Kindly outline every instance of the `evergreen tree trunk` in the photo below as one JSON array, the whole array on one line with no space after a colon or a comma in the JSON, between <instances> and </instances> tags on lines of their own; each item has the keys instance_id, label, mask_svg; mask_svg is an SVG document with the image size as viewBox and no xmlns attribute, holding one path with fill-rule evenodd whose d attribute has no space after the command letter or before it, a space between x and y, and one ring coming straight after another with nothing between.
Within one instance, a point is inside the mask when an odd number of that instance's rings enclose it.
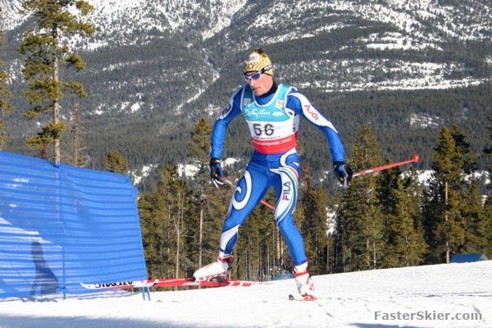
<instances>
[{"instance_id":1,"label":"evergreen tree trunk","mask_svg":"<svg viewBox=\"0 0 492 328\"><path fill-rule=\"evenodd\" d=\"M60 93L59 86L59 58L57 46L52 48L53 64L53 84L54 88L53 105L53 123L56 127L60 122L60 106L58 94ZM55 164L60 164L60 139L58 134L54 138L54 160ZM53 26L52 33L53 42L57 43L59 38L58 35L58 24L54 22Z\"/></svg>"},{"instance_id":2,"label":"evergreen tree trunk","mask_svg":"<svg viewBox=\"0 0 492 328\"><path fill-rule=\"evenodd\" d=\"M447 236L446 237L446 244L445 249L446 263L450 263L450 251L449 240ZM447 209L448 205L448 183L446 180L444 184L445 204L445 208ZM444 214L445 218L445 222L447 225L449 220L448 216L448 213L446 209Z\"/></svg>"},{"instance_id":3,"label":"evergreen tree trunk","mask_svg":"<svg viewBox=\"0 0 492 328\"><path fill-rule=\"evenodd\" d=\"M2 150L4 145L6 145L8 140L7 135L7 127L3 119L7 115L13 113L13 108L10 102L11 98L13 97L11 92L8 87L7 83L9 79L9 77L7 73L1 70L0 71L0 150ZM0 30L0 46L1 48L4 42L4 37L2 32ZM0 57L0 67L3 66L3 62ZM1 9L0 11L0 20L1 18Z\"/></svg>"},{"instance_id":4,"label":"evergreen tree trunk","mask_svg":"<svg viewBox=\"0 0 492 328\"><path fill-rule=\"evenodd\" d=\"M203 254L203 217L204 215L203 202L200 202L200 209L199 228L199 233L198 252L198 268L201 268L203 265L203 260L202 262Z\"/></svg>"}]
</instances>

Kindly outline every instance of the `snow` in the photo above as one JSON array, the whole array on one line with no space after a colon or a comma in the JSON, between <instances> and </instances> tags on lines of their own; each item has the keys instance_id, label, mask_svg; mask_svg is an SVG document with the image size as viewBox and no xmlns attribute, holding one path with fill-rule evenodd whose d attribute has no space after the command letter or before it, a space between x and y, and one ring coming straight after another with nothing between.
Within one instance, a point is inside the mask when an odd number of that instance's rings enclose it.
<instances>
[{"instance_id":1,"label":"snow","mask_svg":"<svg viewBox=\"0 0 492 328\"><path fill-rule=\"evenodd\" d=\"M198 165L190 164L184 164L180 163L179 165L178 163L178 173L180 177L184 177L191 178L195 176L198 173L199 169Z\"/></svg>"},{"instance_id":2,"label":"snow","mask_svg":"<svg viewBox=\"0 0 492 328\"><path fill-rule=\"evenodd\" d=\"M430 128L434 127L435 128L443 125L443 119L437 116L433 116L422 114L417 114L413 113L410 117L410 126L418 128Z\"/></svg>"},{"instance_id":3,"label":"snow","mask_svg":"<svg viewBox=\"0 0 492 328\"><path fill-rule=\"evenodd\" d=\"M57 297L44 297L40 299L0 299L0 327L96 328L185 327L387 327L492 327L492 287L491 282L492 260L472 263L448 264L314 276L318 300L313 302L288 301L288 294L295 293L295 285L292 279L270 282L249 287L231 287L151 292L151 300L144 300L141 293L114 291L81 296Z\"/></svg>"},{"instance_id":4,"label":"snow","mask_svg":"<svg viewBox=\"0 0 492 328\"><path fill-rule=\"evenodd\" d=\"M213 8L219 7L222 13L218 16L221 17L216 22L215 26L214 26L209 30L205 30L202 34L203 39L205 40L212 37L231 24L232 18L236 12L240 10L241 8L245 6L246 2L245 0L224 0L222 7L218 6L212 7Z\"/></svg>"},{"instance_id":5,"label":"snow","mask_svg":"<svg viewBox=\"0 0 492 328\"><path fill-rule=\"evenodd\" d=\"M150 175L151 171L157 168L159 164L151 164L149 165L143 165L139 172L138 170L130 172L131 177L132 175L132 180L135 186L139 184L146 178Z\"/></svg>"}]
</instances>

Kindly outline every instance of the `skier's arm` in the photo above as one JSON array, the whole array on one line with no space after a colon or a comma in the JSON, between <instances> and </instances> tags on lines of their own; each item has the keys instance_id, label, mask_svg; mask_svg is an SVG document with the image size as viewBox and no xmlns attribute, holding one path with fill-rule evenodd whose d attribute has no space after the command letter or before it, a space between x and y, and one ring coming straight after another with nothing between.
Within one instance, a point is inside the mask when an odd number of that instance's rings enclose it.
<instances>
[{"instance_id":1,"label":"skier's arm","mask_svg":"<svg viewBox=\"0 0 492 328\"><path fill-rule=\"evenodd\" d=\"M308 99L303 94L296 92L292 92L287 99L287 105L286 107L295 111L297 115L301 115L320 129L325 136L328 142L333 163L341 162L345 162L345 154L344 147L338 132L332 122L330 121L312 105Z\"/></svg>"},{"instance_id":2,"label":"skier's arm","mask_svg":"<svg viewBox=\"0 0 492 328\"><path fill-rule=\"evenodd\" d=\"M240 114L241 89L239 89L231 98L228 105L224 109L219 117L216 119L211 136L211 148L210 157L213 159L221 159L223 151L224 146L224 142L227 131L227 127L232 120Z\"/></svg>"}]
</instances>

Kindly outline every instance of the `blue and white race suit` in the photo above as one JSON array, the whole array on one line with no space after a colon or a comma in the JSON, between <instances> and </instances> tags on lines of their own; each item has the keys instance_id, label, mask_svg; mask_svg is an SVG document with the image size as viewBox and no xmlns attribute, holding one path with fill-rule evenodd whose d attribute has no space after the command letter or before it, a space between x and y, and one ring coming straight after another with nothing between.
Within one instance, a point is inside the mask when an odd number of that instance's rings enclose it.
<instances>
[{"instance_id":1,"label":"blue and white race suit","mask_svg":"<svg viewBox=\"0 0 492 328\"><path fill-rule=\"evenodd\" d=\"M211 138L211 158L221 158L228 124L235 118L242 113L248 125L254 149L253 155L236 187L224 223L220 243L220 257L225 258L231 254L236 243L239 228L253 209L263 198L272 186L276 192L275 221L285 239L294 265L300 265L307 261L302 237L294 222L293 216L297 202L300 165L296 147L300 116L304 117L322 131L327 140L333 161L345 162L345 152L339 135L333 124L318 111L303 94L299 93L296 88L283 84L275 85L266 95L255 96L249 85L243 86L233 94L229 103L215 123Z\"/></svg>"}]
</instances>

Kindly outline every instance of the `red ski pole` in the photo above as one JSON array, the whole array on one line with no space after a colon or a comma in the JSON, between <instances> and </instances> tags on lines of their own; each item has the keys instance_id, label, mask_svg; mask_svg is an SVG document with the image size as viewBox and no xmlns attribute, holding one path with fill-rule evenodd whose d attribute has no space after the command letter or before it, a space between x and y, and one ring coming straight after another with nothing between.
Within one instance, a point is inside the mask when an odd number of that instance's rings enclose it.
<instances>
[{"instance_id":1,"label":"red ski pole","mask_svg":"<svg viewBox=\"0 0 492 328\"><path fill-rule=\"evenodd\" d=\"M414 155L412 159L407 160L399 162L393 163L388 164L357 172L353 174L353 177L364 175L392 168L412 163L417 163L419 160L419 155Z\"/></svg>"}]
</instances>

